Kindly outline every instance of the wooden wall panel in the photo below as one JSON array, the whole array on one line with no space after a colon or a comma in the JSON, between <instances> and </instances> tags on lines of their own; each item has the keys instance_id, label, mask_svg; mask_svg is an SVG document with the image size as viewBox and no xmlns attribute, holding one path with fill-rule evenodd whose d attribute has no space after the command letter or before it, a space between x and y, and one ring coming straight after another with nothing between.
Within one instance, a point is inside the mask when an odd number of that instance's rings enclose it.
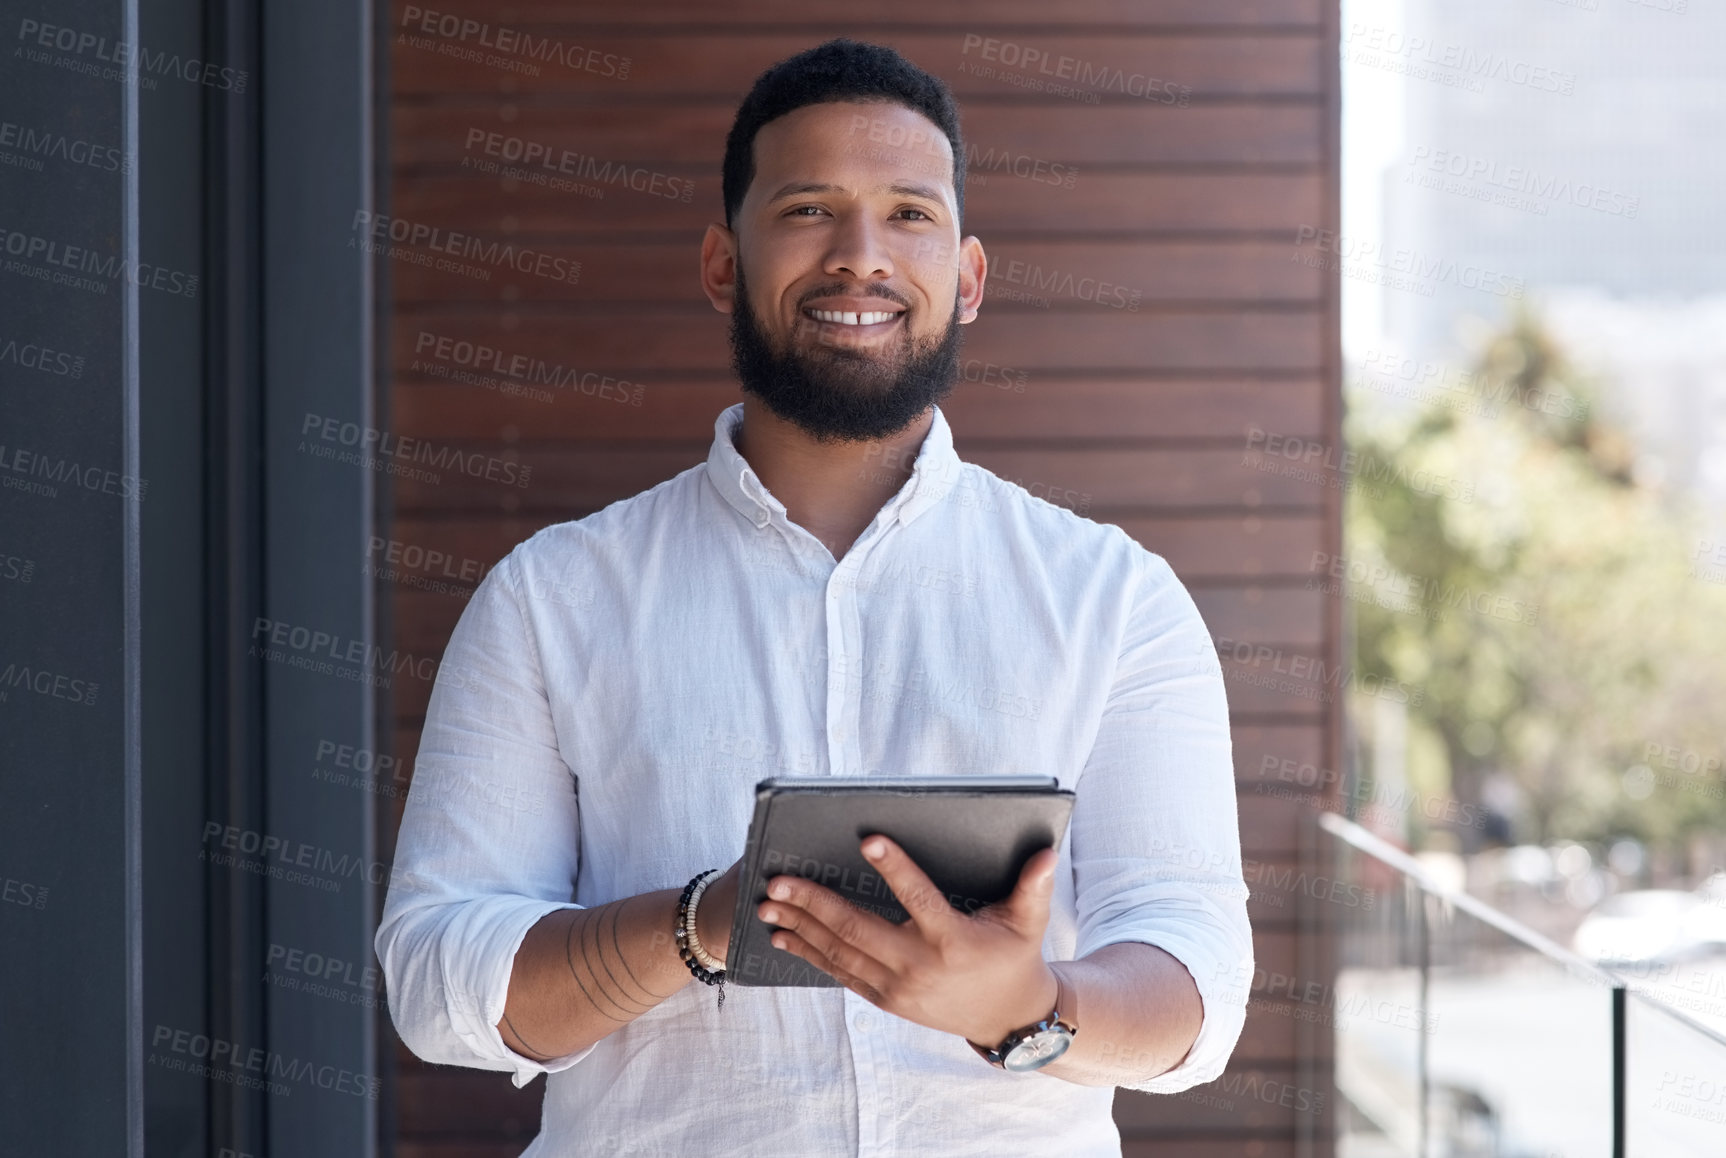
<instances>
[{"instance_id":1,"label":"wooden wall panel","mask_svg":"<svg viewBox=\"0 0 1726 1158\"><path fill-rule=\"evenodd\" d=\"M1254 447L1266 432L1335 447L1340 423L1336 277L1294 260L1296 230L1337 225L1337 11L1323 0L880 0L856 26L788 0L740 0L719 12L704 0L632 4L606 0L442 0L435 9L628 60L627 77L560 67L496 68L460 60L390 0L392 92L386 114L392 219L534 248L580 266L578 277L555 280L492 265L465 277L426 268L412 244L379 262L391 290L387 422L394 433L532 469L525 488L442 470L438 480L393 483L389 529L369 550L397 648L436 656L477 580L514 545L548 524L581 517L704 460L718 411L737 400L723 318L709 308L693 277L702 228L719 217L720 157L737 101L763 67L835 34L888 43L948 82L960 99L971 164L965 227L985 241L993 284L979 321L965 330L964 379L945 405L961 456L1129 532L1185 580L1223 649L1258 966L1308 979L1322 960L1298 902L1313 813L1326 804L1315 773L1339 765L1339 608L1307 587L1313 554L1339 549L1338 494ZM1328 1036L1287 999L1253 997L1241 1044L1223 1080L1177 1097L1116 1096L1126 1155L1275 1158L1329 1155ZM517 1092L502 1075L427 1066L400 1048L385 1150L404 1158L490 1158L518 1154L536 1129L542 1082ZM1183 89L1178 105L1098 92L1095 100L1037 94L976 72L985 38L1157 77ZM659 190L690 188L688 200L608 183L577 191L484 167L504 145L566 150L650 173ZM394 744L404 770L381 807L389 849L430 686L406 676L391 688ZM1138 293L1131 311L1074 299L1010 300L1036 269L1099 278ZM579 373L576 385L541 387L477 366L465 341ZM1306 1108L1282 1103L1292 1081Z\"/></svg>"},{"instance_id":2,"label":"wooden wall panel","mask_svg":"<svg viewBox=\"0 0 1726 1158\"><path fill-rule=\"evenodd\" d=\"M804 0L753 0L716 10L709 0L665 0L651 5L589 3L578 8L567 0L515 0L501 7L482 0L442 0L436 10L454 15L509 22L511 26L541 30L554 25L572 32L646 26L658 27L697 26L721 35L790 25L807 28L812 41L842 34L898 45L893 30L932 24L1024 38L1026 27L1056 23L1062 28L1107 26L1111 29L1216 28L1255 34L1271 28L1309 33L1323 24L1328 9L1318 0L1089 0L1060 8L1058 23L1046 0L951 0L938 6L923 0L880 0L869 7L867 24L834 22L829 16L813 20ZM406 6L397 4L393 11L401 17ZM743 68L751 76L760 69Z\"/></svg>"},{"instance_id":3,"label":"wooden wall panel","mask_svg":"<svg viewBox=\"0 0 1726 1158\"><path fill-rule=\"evenodd\" d=\"M1226 447L1241 448L1254 427L1302 438L1320 437L1325 412L1323 387L1316 378L1295 378L1280 384L1252 378L1089 379L1069 377L1034 379L1012 367L1001 367L966 351L961 362L962 381L941 407L968 448L994 441L1011 444L1029 429L1040 430L1049 441L1094 442L1100 428L1117 438L1147 443L1205 439ZM418 346L435 349L436 332L424 329L408 336L417 353L400 369L395 420L421 432L420 437L447 444L473 439L506 440L508 428L533 430L539 439L672 442L687 443L705 455L717 413L743 397L733 382L659 379L643 385L637 400L590 378L586 387L546 387L550 400L503 389L521 383L481 372L475 382L441 382L427 376L458 365L450 358L420 357Z\"/></svg>"},{"instance_id":4,"label":"wooden wall panel","mask_svg":"<svg viewBox=\"0 0 1726 1158\"><path fill-rule=\"evenodd\" d=\"M1042 33L1034 36L1035 49L1127 73L1148 72L1181 85L1190 97L1241 96L1319 96L1325 83L1321 37L1311 32L1242 34L1228 36L1163 34L1133 28L1109 34ZM809 35L730 29L729 34L673 28L657 34L622 31L604 37L604 51L630 59L631 76L654 76L656 95L731 97L739 71L755 74L810 45ZM420 51L399 54L396 82L401 92L488 96L499 91L499 72L483 64ZM926 68L948 72L962 63L1000 56L980 43L983 31L908 32L895 37L893 46ZM531 83L535 96L571 93L607 96L621 86L601 70L546 69ZM961 100L999 95L999 81L955 72L947 83ZM540 36L560 37L557 24L526 24L512 18L509 24ZM989 31L989 36L1015 40L1012 34Z\"/></svg>"},{"instance_id":5,"label":"wooden wall panel","mask_svg":"<svg viewBox=\"0 0 1726 1158\"><path fill-rule=\"evenodd\" d=\"M1005 242L988 247L991 284L1017 289L1012 280L1033 276L1020 270L1046 270L1051 277L1089 278L1122 288L1116 305L1050 297L1049 305L1101 314L1136 312L1161 303L1315 304L1321 296L1322 274L1318 269L1290 261L1287 241L1219 240L1200 242L1165 240L1126 242L1062 240ZM532 243L535 250L580 265L578 284L499 269L490 281L456 277L404 263L395 275L397 301L451 301L451 294L466 291L458 300L488 301L500 286L516 287L515 301L559 308L590 303L614 306L652 304L658 312L684 306L700 317L712 309L691 276L693 264L687 240L620 240L566 244L543 240ZM513 234L497 233L496 240L532 236L519 229Z\"/></svg>"},{"instance_id":6,"label":"wooden wall panel","mask_svg":"<svg viewBox=\"0 0 1726 1158\"><path fill-rule=\"evenodd\" d=\"M980 169L967 185L966 227L980 236L998 238L1033 229L1041 236L1086 235L1106 221L1113 230L1147 236L1215 231L1237 237L1290 238L1298 227L1319 220L1323 202L1308 171L1298 167L1235 167L1222 172L1186 167L1177 171L1086 169L1076 175L1072 186ZM477 176L453 163L399 167L393 215L412 222L461 221L477 232L502 231L508 222L524 236L560 234L576 240L606 241L624 234L699 233L714 216L709 199L718 199L718 170L716 161L706 164L655 164L655 170L693 185L691 202L608 191L606 198L584 201L578 215L572 213L570 193L532 183ZM673 285L666 291L682 294L688 287ZM977 160L991 159L983 150Z\"/></svg>"},{"instance_id":7,"label":"wooden wall panel","mask_svg":"<svg viewBox=\"0 0 1726 1158\"><path fill-rule=\"evenodd\" d=\"M1124 516L1113 520L1151 551L1163 556L1188 585L1263 577L1291 559L1307 558L1324 543L1322 517L1315 515L1175 515L1169 516ZM467 591L461 580L463 565L482 575L515 545L561 517L523 517L500 519L487 515L474 518L401 518L394 526L395 541L449 557L398 569L393 583L401 590L424 589L429 581ZM385 544L372 554L388 567ZM449 597L462 597L452 590Z\"/></svg>"},{"instance_id":8,"label":"wooden wall panel","mask_svg":"<svg viewBox=\"0 0 1726 1158\"><path fill-rule=\"evenodd\" d=\"M1316 373L1322 367L1323 346L1318 309L1225 304L1144 308L1135 313L1090 307L1040 310L1030 306L991 312L986 311L968 328L966 354L1038 376L1085 371L1110 374L1131 372ZM494 310L464 297L474 290L448 277L453 305L434 314L403 313L392 343L397 364L411 364L421 328L454 342L467 341L583 371L608 372L635 382L662 372L692 373L730 364L729 345L716 313L707 318L670 307L652 310L600 301L582 310L538 304Z\"/></svg>"},{"instance_id":9,"label":"wooden wall panel","mask_svg":"<svg viewBox=\"0 0 1726 1158\"><path fill-rule=\"evenodd\" d=\"M1175 108L1140 101L1127 105L1059 107L973 103L964 111L965 130L984 142L1011 142L1014 152L1051 160L1059 159L1080 169L1100 165L1240 164L1255 163L1316 165L1321 160L1316 143L1322 112L1312 104L1233 103ZM555 154L564 150L634 164L718 165L735 109L714 102L674 99L654 107L663 119L644 119L637 108L597 104L560 107L548 100L544 106L462 98L454 105L399 105L390 123L404 163L457 165L468 154L468 133L475 129L495 131L546 144Z\"/></svg>"}]
</instances>

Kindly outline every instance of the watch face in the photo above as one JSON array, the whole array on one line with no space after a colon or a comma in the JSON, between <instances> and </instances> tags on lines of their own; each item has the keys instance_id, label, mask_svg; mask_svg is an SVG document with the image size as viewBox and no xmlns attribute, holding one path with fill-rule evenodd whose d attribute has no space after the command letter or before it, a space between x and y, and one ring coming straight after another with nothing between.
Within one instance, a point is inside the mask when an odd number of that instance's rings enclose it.
<instances>
[{"instance_id":1,"label":"watch face","mask_svg":"<svg viewBox=\"0 0 1726 1158\"><path fill-rule=\"evenodd\" d=\"M1026 1071L1038 1069L1059 1057L1069 1048L1072 1039L1070 1033L1063 1028L1051 1028L1034 1034L1020 1042L1009 1051L1002 1060L1003 1068L1012 1071Z\"/></svg>"}]
</instances>

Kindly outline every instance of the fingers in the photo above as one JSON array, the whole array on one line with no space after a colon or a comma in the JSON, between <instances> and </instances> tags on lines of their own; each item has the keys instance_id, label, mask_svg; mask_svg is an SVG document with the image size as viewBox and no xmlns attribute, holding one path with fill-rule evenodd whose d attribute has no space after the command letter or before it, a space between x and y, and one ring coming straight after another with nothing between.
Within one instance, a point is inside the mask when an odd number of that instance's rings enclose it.
<instances>
[{"instance_id":1,"label":"fingers","mask_svg":"<svg viewBox=\"0 0 1726 1158\"><path fill-rule=\"evenodd\" d=\"M892 972L868 950L877 945L882 931L869 928L866 921L872 920L887 931L898 932L890 923L864 913L828 894L839 910L850 910L850 916L838 912L832 926L791 900L765 902L759 909L762 919L780 928L771 937L771 944L806 960L872 1002L880 1004ZM802 899L810 903L818 898L806 897Z\"/></svg>"},{"instance_id":2,"label":"fingers","mask_svg":"<svg viewBox=\"0 0 1726 1158\"><path fill-rule=\"evenodd\" d=\"M863 841L862 848L865 856L875 867L916 926L927 935L949 932L959 918L946 894L936 886L896 841L875 833Z\"/></svg>"},{"instance_id":3,"label":"fingers","mask_svg":"<svg viewBox=\"0 0 1726 1158\"><path fill-rule=\"evenodd\" d=\"M835 939L827 943L836 950L836 956L821 952L797 933L782 931L774 934L772 941L776 947L800 957L837 980L842 986L855 992L873 1004L882 1005L886 1002L885 983L889 976L885 967Z\"/></svg>"},{"instance_id":4,"label":"fingers","mask_svg":"<svg viewBox=\"0 0 1726 1158\"><path fill-rule=\"evenodd\" d=\"M768 900L762 903L761 912L776 908L786 910L790 916L800 909L844 940L867 950L872 944L885 944L900 931L895 924L854 904L830 889L796 876L778 876L768 882ZM764 917L769 923L789 926L787 922Z\"/></svg>"}]
</instances>

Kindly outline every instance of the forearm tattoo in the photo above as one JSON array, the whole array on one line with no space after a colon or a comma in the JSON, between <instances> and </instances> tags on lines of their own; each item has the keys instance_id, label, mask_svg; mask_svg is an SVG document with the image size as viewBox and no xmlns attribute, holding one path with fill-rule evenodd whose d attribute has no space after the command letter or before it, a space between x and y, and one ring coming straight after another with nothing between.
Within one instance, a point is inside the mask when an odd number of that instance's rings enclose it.
<instances>
[{"instance_id":1,"label":"forearm tattoo","mask_svg":"<svg viewBox=\"0 0 1726 1158\"><path fill-rule=\"evenodd\" d=\"M640 983L633 973L623 955L617 932L622 907L627 901L618 904L612 913L611 932L611 941L613 953L634 985L643 992L658 1000L664 1000L672 995L668 993L664 994L656 993Z\"/></svg>"},{"instance_id":2,"label":"forearm tattoo","mask_svg":"<svg viewBox=\"0 0 1726 1158\"><path fill-rule=\"evenodd\" d=\"M521 1051L535 1061L542 1062L552 1060L552 1055L545 1054L528 1044L516 1028L506 1012L503 1016L504 1023L516 1040L522 1047Z\"/></svg>"},{"instance_id":3,"label":"forearm tattoo","mask_svg":"<svg viewBox=\"0 0 1726 1158\"><path fill-rule=\"evenodd\" d=\"M640 1001L630 997L618 983L603 958L601 932L605 922L605 911L601 910L589 919L583 920L575 938L580 951L582 964L597 995L612 1007L627 1015L626 1020L632 1020L652 1007L653 1003L648 1001L642 1008L631 1008Z\"/></svg>"},{"instance_id":4,"label":"forearm tattoo","mask_svg":"<svg viewBox=\"0 0 1726 1158\"><path fill-rule=\"evenodd\" d=\"M622 953L617 931L620 914L628 899L595 909L574 910L566 932L566 963L578 987L593 1009L609 1020L626 1023L646 1012L669 995L656 993L641 984L630 969ZM609 939L617 970L606 959L605 942ZM627 985L618 975L618 969L629 980Z\"/></svg>"}]
</instances>

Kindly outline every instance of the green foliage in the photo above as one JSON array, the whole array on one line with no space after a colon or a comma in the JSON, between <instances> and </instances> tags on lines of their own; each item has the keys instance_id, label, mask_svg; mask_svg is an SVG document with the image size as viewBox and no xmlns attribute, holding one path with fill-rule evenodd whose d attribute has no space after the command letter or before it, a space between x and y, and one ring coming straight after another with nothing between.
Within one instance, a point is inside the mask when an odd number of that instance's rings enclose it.
<instances>
[{"instance_id":1,"label":"green foliage","mask_svg":"<svg viewBox=\"0 0 1726 1158\"><path fill-rule=\"evenodd\" d=\"M1524 800L1517 840L1602 840L1626 834L1671 847L1693 831L1726 827L1721 761L1726 741L1719 727L1726 675L1726 584L1708 581L1692 567L1702 532L1680 504L1635 480L1632 443L1600 415L1592 385L1571 367L1531 316L1523 315L1486 345L1473 374L1429 393L1418 414L1400 414L1361 391L1352 399L1346 437L1362 463L1381 462L1394 469L1361 471L1349 483L1345 500L1345 552L1357 581L1348 592L1356 670L1420 687L1425 693L1408 713L1423 750L1443 753L1438 778L1463 802L1478 803L1483 780L1494 771L1512 777Z\"/></svg>"}]
</instances>

